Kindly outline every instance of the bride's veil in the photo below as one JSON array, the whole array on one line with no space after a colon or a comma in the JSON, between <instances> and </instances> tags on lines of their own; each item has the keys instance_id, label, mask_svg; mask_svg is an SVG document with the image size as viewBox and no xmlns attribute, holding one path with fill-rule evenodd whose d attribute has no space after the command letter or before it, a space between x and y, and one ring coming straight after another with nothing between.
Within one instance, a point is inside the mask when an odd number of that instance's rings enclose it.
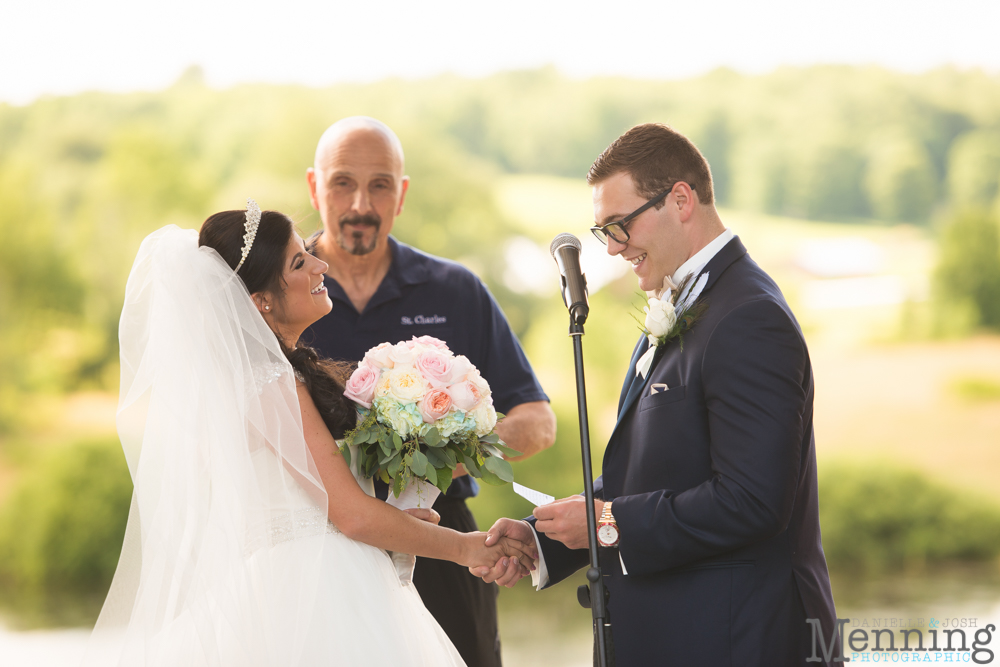
<instances>
[{"instance_id":1,"label":"bride's veil","mask_svg":"<svg viewBox=\"0 0 1000 667\"><path fill-rule=\"evenodd\" d=\"M214 250L198 246L197 232L169 226L152 233L142 244L128 280L120 325L121 385L117 424L134 487L125 539L115 577L88 648L84 665L255 665L296 664L316 601L316 587L326 527L327 496L303 437L293 371L242 282ZM276 557L296 539L294 568ZM283 604L272 604L279 593Z\"/></svg>"}]
</instances>

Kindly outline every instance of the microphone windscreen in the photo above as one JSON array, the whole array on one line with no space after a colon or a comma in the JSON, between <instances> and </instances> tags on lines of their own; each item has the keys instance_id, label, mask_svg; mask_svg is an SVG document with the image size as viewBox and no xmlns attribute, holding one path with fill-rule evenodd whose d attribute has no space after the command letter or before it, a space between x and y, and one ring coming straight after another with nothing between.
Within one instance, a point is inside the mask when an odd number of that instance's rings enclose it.
<instances>
[{"instance_id":1,"label":"microphone windscreen","mask_svg":"<svg viewBox=\"0 0 1000 667\"><path fill-rule=\"evenodd\" d=\"M560 248L568 245L574 248L578 251L581 251L582 247L580 240L575 235L568 233L561 233L553 239L550 245L550 254L555 258L557 250Z\"/></svg>"}]
</instances>

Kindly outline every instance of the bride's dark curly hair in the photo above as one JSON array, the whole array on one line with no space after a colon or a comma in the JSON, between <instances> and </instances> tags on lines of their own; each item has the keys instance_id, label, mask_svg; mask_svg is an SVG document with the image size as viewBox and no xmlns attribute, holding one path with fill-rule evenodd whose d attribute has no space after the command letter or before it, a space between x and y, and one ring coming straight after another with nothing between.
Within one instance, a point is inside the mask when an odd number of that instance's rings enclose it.
<instances>
[{"instance_id":1,"label":"bride's dark curly hair","mask_svg":"<svg viewBox=\"0 0 1000 667\"><path fill-rule=\"evenodd\" d=\"M288 349L278 336L279 345L292 366L301 376L320 413L332 435L337 439L356 425L356 411L352 402L344 397L344 385L355 365L320 358L315 350L300 343L293 349ZM238 273L250 293L269 292L276 297L280 309L285 288L283 277L284 256L294 230L294 223L284 214L274 211L263 211L257 233L250 252ZM198 245L214 248L231 268L235 268L240 261L243 242L245 213L240 209L213 214L201 226Z\"/></svg>"}]
</instances>

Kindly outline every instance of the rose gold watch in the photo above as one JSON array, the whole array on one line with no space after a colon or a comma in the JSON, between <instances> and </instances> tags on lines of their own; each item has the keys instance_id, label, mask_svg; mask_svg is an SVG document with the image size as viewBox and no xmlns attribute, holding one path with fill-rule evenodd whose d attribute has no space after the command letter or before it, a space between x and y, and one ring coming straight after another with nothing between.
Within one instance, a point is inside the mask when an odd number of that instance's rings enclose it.
<instances>
[{"instance_id":1,"label":"rose gold watch","mask_svg":"<svg viewBox=\"0 0 1000 667\"><path fill-rule=\"evenodd\" d=\"M620 531L614 518L611 511L612 502L609 501L604 504L602 513L598 523L597 535L600 546L607 547L615 547L619 545L620 541Z\"/></svg>"}]
</instances>

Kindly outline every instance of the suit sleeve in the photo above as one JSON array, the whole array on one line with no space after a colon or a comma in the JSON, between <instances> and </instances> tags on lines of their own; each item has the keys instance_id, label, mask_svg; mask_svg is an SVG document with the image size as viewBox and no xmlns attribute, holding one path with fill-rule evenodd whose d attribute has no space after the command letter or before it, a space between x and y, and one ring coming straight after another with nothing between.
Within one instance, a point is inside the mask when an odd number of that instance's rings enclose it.
<instances>
[{"instance_id":1,"label":"suit sleeve","mask_svg":"<svg viewBox=\"0 0 1000 667\"><path fill-rule=\"evenodd\" d=\"M787 312L773 300L745 302L725 316L712 333L702 361L702 380L710 438L712 477L698 486L679 492L664 490L615 498L613 512L623 535L619 549L630 575L649 574L717 556L780 533L787 527L795 500L807 403L811 394L807 351L799 330Z\"/></svg>"}]
</instances>

